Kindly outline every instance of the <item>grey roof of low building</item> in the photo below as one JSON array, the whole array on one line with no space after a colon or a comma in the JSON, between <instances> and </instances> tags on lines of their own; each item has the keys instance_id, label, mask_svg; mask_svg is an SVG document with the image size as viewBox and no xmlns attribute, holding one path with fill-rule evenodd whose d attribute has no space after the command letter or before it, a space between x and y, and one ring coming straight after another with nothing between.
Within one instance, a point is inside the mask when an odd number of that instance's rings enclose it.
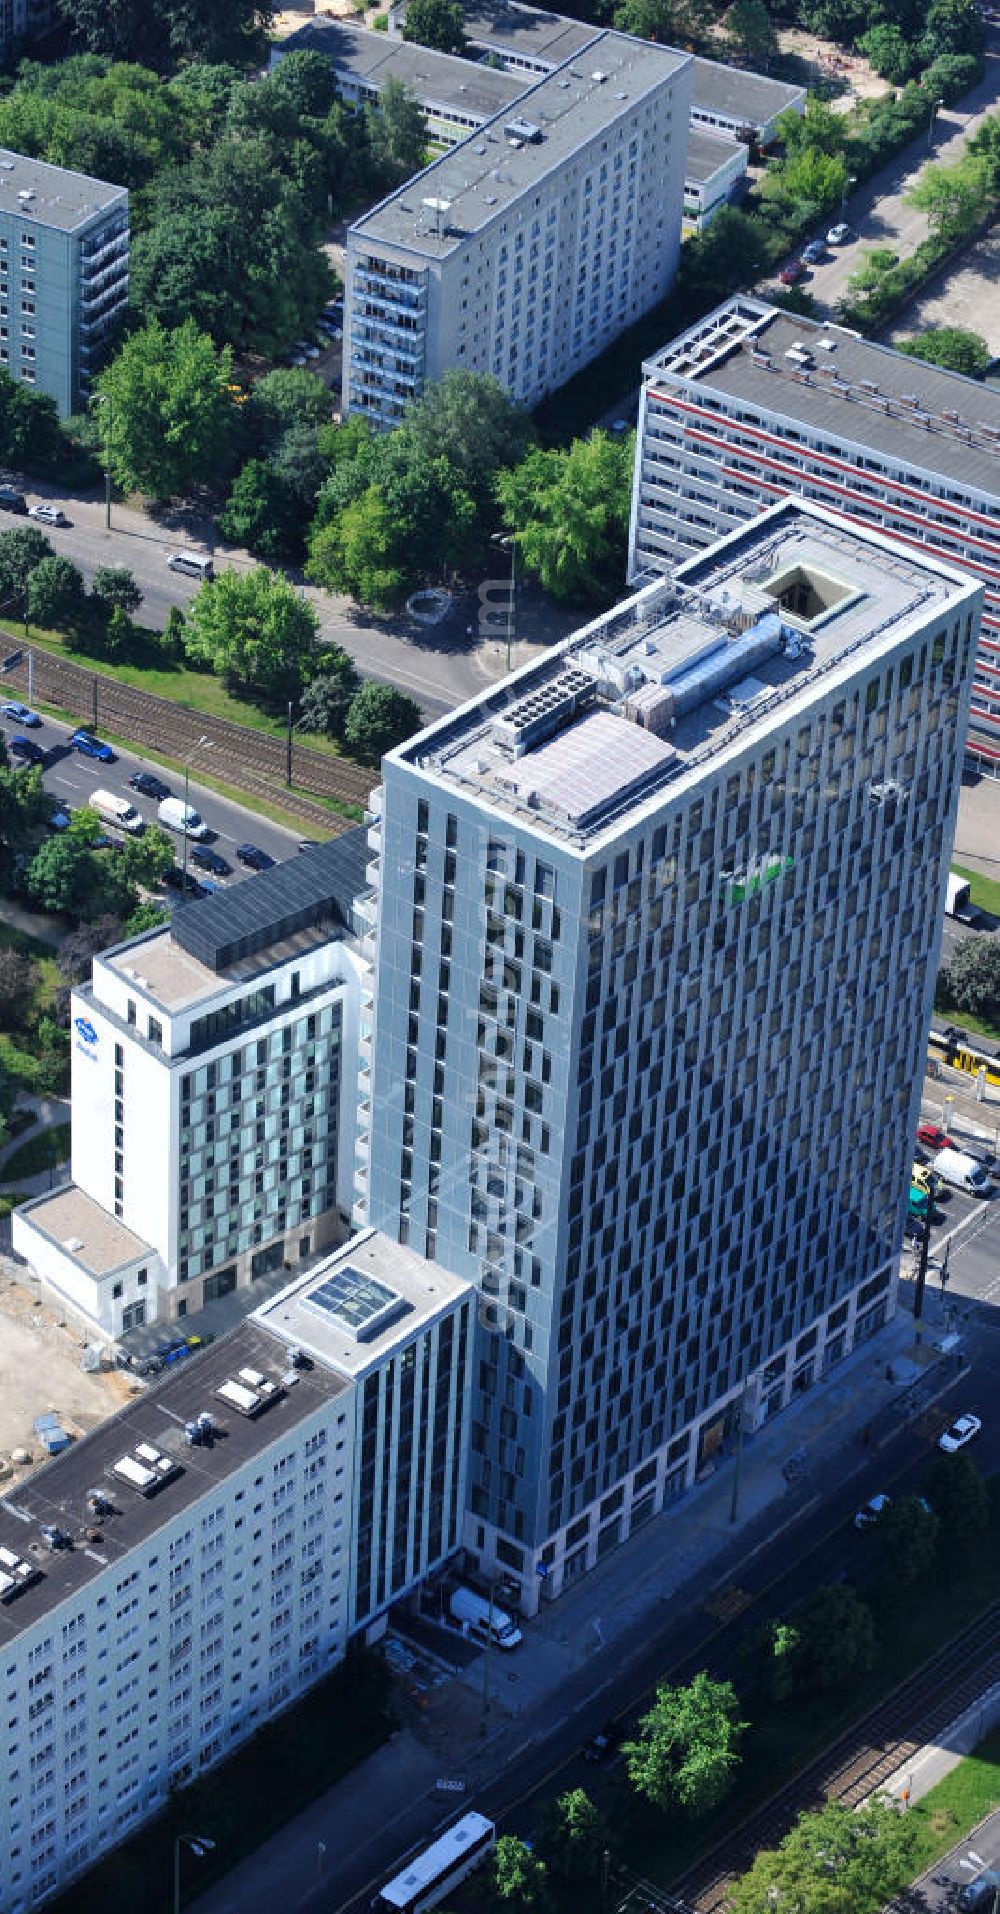
<instances>
[{"instance_id":1,"label":"grey roof of low building","mask_svg":"<svg viewBox=\"0 0 1000 1914\"><path fill-rule=\"evenodd\" d=\"M289 1368L286 1344L258 1324L244 1322L227 1336L169 1368L161 1381L0 1500L0 1544L41 1574L35 1582L0 1605L0 1647L75 1595L105 1569L123 1564L131 1550L301 1423L305 1417L352 1386L345 1378L319 1361L253 1420L219 1402L216 1389L246 1365L277 1382ZM113 1475L115 1461L133 1452L139 1442L148 1443L179 1465L179 1473L147 1498ZM210 1446L188 1446L183 1428L207 1411L220 1435ZM74 1547L50 1551L42 1538L42 1526L51 1524L73 1539ZM88 1496L96 1489L106 1496L115 1511L99 1522L88 1507Z\"/></svg>"},{"instance_id":2,"label":"grey roof of low building","mask_svg":"<svg viewBox=\"0 0 1000 1914\"><path fill-rule=\"evenodd\" d=\"M792 422L801 421L828 438L871 449L902 465L944 475L1000 501L1000 390L865 339L845 328L795 316L741 296L736 304L759 322L752 328L756 354L734 342L706 364L704 370L687 372L683 382L757 405L764 412ZM807 385L800 372L791 372L784 354L798 342L815 350L816 361L829 369L825 377L814 370ZM655 389L662 359L669 359L670 346L645 365L646 383ZM835 348L828 353L818 346L825 337ZM771 369L761 361L760 348L768 354Z\"/></svg>"},{"instance_id":3,"label":"grey roof of low building","mask_svg":"<svg viewBox=\"0 0 1000 1914\"><path fill-rule=\"evenodd\" d=\"M281 54L305 48L322 52L337 72L350 78L356 85L380 91L390 78L409 87L424 108L449 109L486 119L502 111L524 91L525 77L511 75L463 58L388 37L385 33L333 19L310 21L279 44L274 53Z\"/></svg>"},{"instance_id":4,"label":"grey roof of low building","mask_svg":"<svg viewBox=\"0 0 1000 1914\"><path fill-rule=\"evenodd\" d=\"M806 93L806 88L695 56L693 63L692 94L692 111L699 109L720 114L739 124L759 128L767 124L780 112L803 101Z\"/></svg>"},{"instance_id":5,"label":"grey roof of low building","mask_svg":"<svg viewBox=\"0 0 1000 1914\"><path fill-rule=\"evenodd\" d=\"M528 87L511 111L511 118L537 126L542 138L514 146L506 136L503 113L449 151L355 223L350 232L361 240L404 247L437 261L508 212L524 195L668 77L688 64L690 56L608 30L592 41L585 60L567 64Z\"/></svg>"},{"instance_id":6,"label":"grey roof of low building","mask_svg":"<svg viewBox=\"0 0 1000 1914\"><path fill-rule=\"evenodd\" d=\"M470 41L546 61L554 66L579 52L599 34L599 28L547 10L512 4L510 0L465 0L466 34Z\"/></svg>"},{"instance_id":7,"label":"grey roof of low building","mask_svg":"<svg viewBox=\"0 0 1000 1914\"><path fill-rule=\"evenodd\" d=\"M0 212L23 218L25 222L66 233L85 227L92 218L121 202L122 208L127 210L128 196L126 188L4 149L0 148ZM20 198L22 194L32 195L27 199Z\"/></svg>"},{"instance_id":8,"label":"grey roof of low building","mask_svg":"<svg viewBox=\"0 0 1000 1914\"><path fill-rule=\"evenodd\" d=\"M211 970L219 972L239 960L282 943L297 932L327 923L349 929L353 901L365 887L368 857L366 829L359 826L216 895L192 902L175 912L170 924L172 940Z\"/></svg>"},{"instance_id":9,"label":"grey roof of low building","mask_svg":"<svg viewBox=\"0 0 1000 1914\"><path fill-rule=\"evenodd\" d=\"M739 153L746 161L749 150L740 142L693 123L689 128L685 168L685 178L701 184L707 183Z\"/></svg>"}]
</instances>

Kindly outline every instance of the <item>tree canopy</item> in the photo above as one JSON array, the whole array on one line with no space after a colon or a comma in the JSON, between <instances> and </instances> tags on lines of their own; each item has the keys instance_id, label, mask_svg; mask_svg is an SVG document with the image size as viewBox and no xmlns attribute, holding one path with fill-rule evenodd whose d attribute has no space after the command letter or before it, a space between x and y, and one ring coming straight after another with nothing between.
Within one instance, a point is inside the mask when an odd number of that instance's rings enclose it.
<instances>
[{"instance_id":1,"label":"tree canopy","mask_svg":"<svg viewBox=\"0 0 1000 1914\"><path fill-rule=\"evenodd\" d=\"M894 342L896 350L970 377L977 377L985 371L991 360L990 348L983 337L971 331L955 327L930 327L915 337Z\"/></svg>"},{"instance_id":2,"label":"tree canopy","mask_svg":"<svg viewBox=\"0 0 1000 1914\"><path fill-rule=\"evenodd\" d=\"M190 319L171 331L154 320L130 337L96 382L98 392L111 409L108 439L112 472L125 491L141 491L157 501L179 496L213 476L225 454L233 422L232 355L228 347L218 350Z\"/></svg>"},{"instance_id":3,"label":"tree canopy","mask_svg":"<svg viewBox=\"0 0 1000 1914\"><path fill-rule=\"evenodd\" d=\"M846 1907L854 1914L876 1914L909 1879L917 1837L915 1826L894 1803L878 1796L856 1809L832 1800L816 1813L803 1814L776 1850L760 1851L751 1869L730 1892L729 1905L733 1914L841 1914Z\"/></svg>"},{"instance_id":4,"label":"tree canopy","mask_svg":"<svg viewBox=\"0 0 1000 1914\"><path fill-rule=\"evenodd\" d=\"M557 598L577 603L607 601L620 591L624 577L631 497L634 436L626 433L618 440L603 432L593 432L589 438L574 441L567 451L532 449L517 467L498 476L497 488L505 523L516 537L518 549L527 568L537 573L544 588Z\"/></svg>"},{"instance_id":5,"label":"tree canopy","mask_svg":"<svg viewBox=\"0 0 1000 1914\"><path fill-rule=\"evenodd\" d=\"M465 12L460 0L409 0L403 38L443 52L461 54L465 49Z\"/></svg>"},{"instance_id":6,"label":"tree canopy","mask_svg":"<svg viewBox=\"0 0 1000 1914\"><path fill-rule=\"evenodd\" d=\"M190 659L267 696L285 698L296 694L304 667L313 655L317 626L316 613L283 575L260 566L246 574L226 569L217 578L202 585L185 615L184 645Z\"/></svg>"},{"instance_id":7,"label":"tree canopy","mask_svg":"<svg viewBox=\"0 0 1000 1914\"><path fill-rule=\"evenodd\" d=\"M160 0L57 0L58 7L71 29L74 44L90 52L119 60L139 60L165 68L182 59L244 63L260 61L266 53L266 30L273 24L274 8L265 0Z\"/></svg>"},{"instance_id":8,"label":"tree canopy","mask_svg":"<svg viewBox=\"0 0 1000 1914\"><path fill-rule=\"evenodd\" d=\"M659 1686L652 1709L640 1720L638 1738L624 1744L623 1753L631 1786L661 1811L674 1810L694 1819L716 1809L732 1787L739 1761L738 1744L747 1724L738 1718L737 1697L731 1683L713 1681L703 1670L685 1687Z\"/></svg>"},{"instance_id":9,"label":"tree canopy","mask_svg":"<svg viewBox=\"0 0 1000 1914\"><path fill-rule=\"evenodd\" d=\"M363 683L351 701L344 727L344 737L354 756L363 762L376 764L383 754L406 740L419 728L421 720L420 711L414 700L390 685L370 680Z\"/></svg>"}]
</instances>

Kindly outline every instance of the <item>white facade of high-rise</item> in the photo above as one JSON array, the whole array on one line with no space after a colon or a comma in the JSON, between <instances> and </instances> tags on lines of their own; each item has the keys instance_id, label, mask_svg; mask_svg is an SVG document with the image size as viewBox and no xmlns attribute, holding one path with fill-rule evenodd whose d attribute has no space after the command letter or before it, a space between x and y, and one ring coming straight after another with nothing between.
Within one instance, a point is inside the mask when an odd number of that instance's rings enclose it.
<instances>
[{"instance_id":1,"label":"white facade of high-rise","mask_svg":"<svg viewBox=\"0 0 1000 1914\"><path fill-rule=\"evenodd\" d=\"M467 1541L483 1563L515 1577L528 1613L688 1486L727 1445L823 1375L891 1313L953 826L982 589L936 559L792 501L734 535L388 756L372 807L376 933L372 1096L359 1151L357 1215L474 1281L481 1297Z\"/></svg>"},{"instance_id":2,"label":"white facade of high-rise","mask_svg":"<svg viewBox=\"0 0 1000 1914\"><path fill-rule=\"evenodd\" d=\"M171 1792L216 1765L337 1665L352 1634L378 1633L386 1610L454 1552L461 1524L468 1440L472 1296L468 1285L369 1234L334 1255L229 1335L188 1361L18 1488L16 1501L0 1500L0 1673L4 1686L4 1739L0 1796L0 1914L28 1914L165 1808ZM371 1573L371 1497L366 1480L372 1452L378 1456L377 1510L387 1540L384 1558Z\"/></svg>"},{"instance_id":3,"label":"white facade of high-rise","mask_svg":"<svg viewBox=\"0 0 1000 1914\"><path fill-rule=\"evenodd\" d=\"M670 290L679 256L691 74L691 57L610 31L596 36L581 60L569 60L351 226L347 234L345 281L344 405L380 428L397 424L409 402L451 366L494 375L513 399L531 406L568 379Z\"/></svg>"}]
</instances>

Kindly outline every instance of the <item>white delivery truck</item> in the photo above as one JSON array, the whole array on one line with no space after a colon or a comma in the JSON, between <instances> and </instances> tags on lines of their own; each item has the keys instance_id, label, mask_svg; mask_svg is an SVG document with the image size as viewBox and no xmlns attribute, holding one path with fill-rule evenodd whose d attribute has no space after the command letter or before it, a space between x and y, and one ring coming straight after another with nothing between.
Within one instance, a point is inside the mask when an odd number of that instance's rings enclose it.
<instances>
[{"instance_id":1,"label":"white delivery truck","mask_svg":"<svg viewBox=\"0 0 1000 1914\"><path fill-rule=\"evenodd\" d=\"M979 914L971 904L971 882L954 871L948 873L945 913L961 921L974 922L978 920Z\"/></svg>"},{"instance_id":2,"label":"white delivery truck","mask_svg":"<svg viewBox=\"0 0 1000 1914\"><path fill-rule=\"evenodd\" d=\"M144 818L128 800L104 789L95 789L90 795L88 802L103 822L134 835L141 834L145 828Z\"/></svg>"},{"instance_id":3,"label":"white delivery truck","mask_svg":"<svg viewBox=\"0 0 1000 1914\"><path fill-rule=\"evenodd\" d=\"M164 827L195 840L202 840L209 836L209 829L195 808L176 797L167 797L158 806L158 820Z\"/></svg>"},{"instance_id":4,"label":"white delivery truck","mask_svg":"<svg viewBox=\"0 0 1000 1914\"><path fill-rule=\"evenodd\" d=\"M976 1196L984 1197L990 1194L992 1186L988 1175L982 1164L970 1155L952 1147L946 1147L934 1159L930 1166L930 1171L951 1186Z\"/></svg>"},{"instance_id":5,"label":"white delivery truck","mask_svg":"<svg viewBox=\"0 0 1000 1914\"><path fill-rule=\"evenodd\" d=\"M514 1649L522 1640L521 1632L508 1614L495 1603L491 1604L486 1598L463 1586L459 1586L451 1594L449 1605L451 1617L471 1639L505 1649Z\"/></svg>"}]
</instances>

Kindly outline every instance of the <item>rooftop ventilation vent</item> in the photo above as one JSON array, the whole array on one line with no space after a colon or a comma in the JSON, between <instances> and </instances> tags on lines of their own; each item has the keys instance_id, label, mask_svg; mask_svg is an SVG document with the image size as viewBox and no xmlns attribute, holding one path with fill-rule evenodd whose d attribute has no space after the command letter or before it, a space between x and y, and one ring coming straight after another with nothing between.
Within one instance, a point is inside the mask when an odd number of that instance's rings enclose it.
<instances>
[{"instance_id":1,"label":"rooftop ventilation vent","mask_svg":"<svg viewBox=\"0 0 1000 1914\"><path fill-rule=\"evenodd\" d=\"M150 1443L140 1442L132 1452L121 1457L112 1465L112 1475L129 1485L145 1498L155 1495L165 1484L179 1476L182 1472L180 1465Z\"/></svg>"},{"instance_id":2,"label":"rooftop ventilation vent","mask_svg":"<svg viewBox=\"0 0 1000 1914\"><path fill-rule=\"evenodd\" d=\"M0 1603L8 1603L25 1590L42 1579L42 1571L34 1565L24 1560L6 1547L0 1547Z\"/></svg>"},{"instance_id":3,"label":"rooftop ventilation vent","mask_svg":"<svg viewBox=\"0 0 1000 1914\"><path fill-rule=\"evenodd\" d=\"M283 1397L285 1392L280 1384L249 1367L239 1369L237 1377L228 1379L219 1386L215 1394L245 1418L254 1419Z\"/></svg>"}]
</instances>

